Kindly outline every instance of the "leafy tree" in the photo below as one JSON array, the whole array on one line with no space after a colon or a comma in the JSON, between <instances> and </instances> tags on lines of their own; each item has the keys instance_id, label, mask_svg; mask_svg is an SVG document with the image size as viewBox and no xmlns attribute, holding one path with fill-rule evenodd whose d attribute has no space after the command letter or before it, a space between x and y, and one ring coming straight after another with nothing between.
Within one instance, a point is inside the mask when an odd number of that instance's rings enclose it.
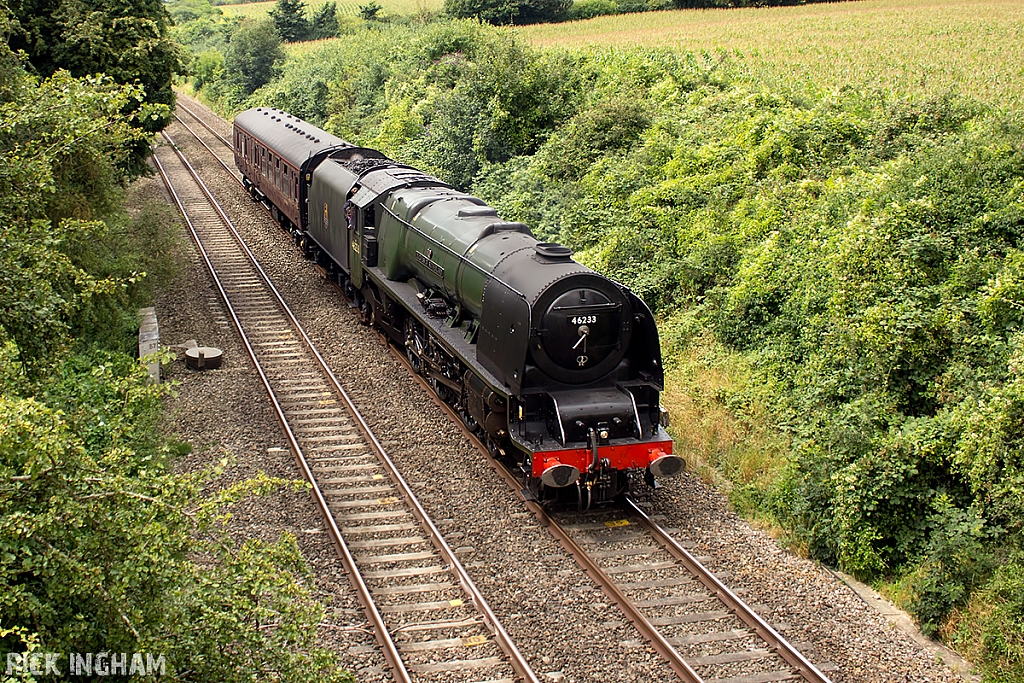
<instances>
[{"instance_id":1,"label":"leafy tree","mask_svg":"<svg viewBox=\"0 0 1024 683\"><path fill-rule=\"evenodd\" d=\"M174 101L171 78L183 69L180 49L168 34L170 18L162 0L134 0L123 2L112 0L15 0L8 5L19 26L9 34L8 43L13 50L25 50L33 71L45 78L62 69L77 77L105 74L120 84L139 84L144 96L129 106L129 111L139 111L143 105L166 105L162 110L148 108L146 114L135 118L132 124L147 132L156 132L170 121L170 107ZM132 153L124 162L133 175L145 172L144 160L148 153L148 144L141 138L132 145Z\"/></svg>"},{"instance_id":2,"label":"leafy tree","mask_svg":"<svg viewBox=\"0 0 1024 683\"><path fill-rule=\"evenodd\" d=\"M556 22L564 20L572 6L572 0L524 0L519 3L518 11L512 23L522 25L551 22Z\"/></svg>"},{"instance_id":3,"label":"leafy tree","mask_svg":"<svg viewBox=\"0 0 1024 683\"><path fill-rule=\"evenodd\" d=\"M114 85L109 79L75 79L64 70L42 80L27 73L5 43L0 43L0 650L12 653L35 647L58 652L146 652L165 656L168 673L177 680L242 682L264 677L299 683L352 681L337 669L331 654L314 646L323 608L313 599L309 573L292 538L234 545L223 527L230 506L245 496L295 484L262 477L209 495L217 467L200 474L175 474L168 465L175 445L158 431L163 388L152 385L136 357L94 348L110 340L94 330L76 340L70 333L101 324L94 301L107 298L113 310L128 302L118 295L133 279L109 274L121 270L134 241L123 235L107 240L124 208L119 190L130 145L143 135L124 112L145 99L140 87ZM0 33L10 27L0 11Z\"/></svg>"},{"instance_id":4,"label":"leafy tree","mask_svg":"<svg viewBox=\"0 0 1024 683\"><path fill-rule=\"evenodd\" d=\"M222 15L221 9L215 8L208 0L177 0L166 4L174 23L177 25L203 18L209 18L218 17Z\"/></svg>"},{"instance_id":5,"label":"leafy tree","mask_svg":"<svg viewBox=\"0 0 1024 683\"><path fill-rule=\"evenodd\" d=\"M339 30L339 24L337 14L337 7L336 2L332 1L324 4L315 11L311 21L310 35L311 39L317 40L329 38L338 36Z\"/></svg>"},{"instance_id":6,"label":"leafy tree","mask_svg":"<svg viewBox=\"0 0 1024 683\"><path fill-rule=\"evenodd\" d=\"M620 10L619 3L615 0L574 0L574 1L566 19L573 21L590 19L599 16L619 14Z\"/></svg>"},{"instance_id":7,"label":"leafy tree","mask_svg":"<svg viewBox=\"0 0 1024 683\"><path fill-rule=\"evenodd\" d=\"M112 295L127 285L127 281L88 270L73 255L105 233L108 227L102 220L112 215L119 205L120 194L133 144L143 137L141 126L132 127L121 112L137 106L145 97L139 88L118 86L107 80L79 80L62 71L41 82L18 68L18 60L3 44L0 48L0 71L8 71L0 112L0 260L0 340L14 342L25 369L47 366L54 354L67 346L79 312L90 298Z\"/></svg>"},{"instance_id":8,"label":"leafy tree","mask_svg":"<svg viewBox=\"0 0 1024 683\"><path fill-rule=\"evenodd\" d=\"M260 21L247 20L242 23L232 36L225 57L225 69L230 80L239 87L244 97L248 96L271 80L275 63L285 57L281 45L281 37L277 32L273 20L265 19Z\"/></svg>"},{"instance_id":9,"label":"leafy tree","mask_svg":"<svg viewBox=\"0 0 1024 683\"><path fill-rule=\"evenodd\" d=\"M225 62L224 57L218 50L206 50L195 57L192 63L191 67L193 87L197 90L201 89L208 83L213 83L218 81L222 78L225 68Z\"/></svg>"},{"instance_id":10,"label":"leafy tree","mask_svg":"<svg viewBox=\"0 0 1024 683\"><path fill-rule=\"evenodd\" d=\"M297 42L309 39L311 28L310 23L305 16L306 7L303 0L277 0L275 6L269 13L279 36L286 42Z\"/></svg>"},{"instance_id":11,"label":"leafy tree","mask_svg":"<svg viewBox=\"0 0 1024 683\"><path fill-rule=\"evenodd\" d=\"M225 19L220 9L210 4L208 0L174 0L167 5L175 24L173 34L178 43L190 51L194 60L196 55L208 50L217 50L223 54L229 41L230 35L237 26L238 20L234 18L229 20ZM194 65L190 64L190 72Z\"/></svg>"},{"instance_id":12,"label":"leafy tree","mask_svg":"<svg viewBox=\"0 0 1024 683\"><path fill-rule=\"evenodd\" d=\"M359 16L365 21L375 21L379 19L379 15L383 8L376 0L371 0L367 4L359 6Z\"/></svg>"},{"instance_id":13,"label":"leafy tree","mask_svg":"<svg viewBox=\"0 0 1024 683\"><path fill-rule=\"evenodd\" d=\"M572 5L572 0L444 0L445 13L454 18L475 18L488 23L500 25L513 23L518 25L559 21L566 17Z\"/></svg>"}]
</instances>

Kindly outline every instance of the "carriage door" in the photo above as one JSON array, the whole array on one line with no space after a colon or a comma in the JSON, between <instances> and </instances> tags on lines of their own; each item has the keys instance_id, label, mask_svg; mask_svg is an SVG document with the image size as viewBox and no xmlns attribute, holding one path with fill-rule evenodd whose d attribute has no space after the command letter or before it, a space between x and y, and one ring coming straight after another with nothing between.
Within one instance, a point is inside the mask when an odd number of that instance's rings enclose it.
<instances>
[{"instance_id":1,"label":"carriage door","mask_svg":"<svg viewBox=\"0 0 1024 683\"><path fill-rule=\"evenodd\" d=\"M355 185L352 192L353 196L351 201L354 209L354 228L350 233L350 264L351 280L356 287L361 287L363 283L363 268L376 266L377 251L376 232L376 213L373 201L376 197L376 193L368 188L361 188Z\"/></svg>"}]
</instances>

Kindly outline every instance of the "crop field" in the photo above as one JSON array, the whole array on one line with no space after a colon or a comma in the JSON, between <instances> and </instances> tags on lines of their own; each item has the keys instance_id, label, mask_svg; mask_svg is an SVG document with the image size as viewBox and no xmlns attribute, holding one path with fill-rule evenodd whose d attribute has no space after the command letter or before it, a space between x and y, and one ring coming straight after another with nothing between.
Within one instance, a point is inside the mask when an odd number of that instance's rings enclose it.
<instances>
[{"instance_id":1,"label":"crop field","mask_svg":"<svg viewBox=\"0 0 1024 683\"><path fill-rule=\"evenodd\" d=\"M275 3L273 2L254 2L252 3L231 4L219 5L218 7L226 17L238 16L239 17L253 17L266 15ZM318 2L316 7L323 3Z\"/></svg>"},{"instance_id":2,"label":"crop field","mask_svg":"<svg viewBox=\"0 0 1024 683\"><path fill-rule=\"evenodd\" d=\"M407 16L439 11L443 6L443 0L378 0L384 15L400 15ZM238 4L227 4L218 6L225 16L254 17L266 15L274 6L275 1ZM369 5L370 0L354 1L337 1L339 14L345 16L354 16L358 14L360 5ZM325 4L329 0L307 0L306 5L309 10L313 10Z\"/></svg>"},{"instance_id":3,"label":"crop field","mask_svg":"<svg viewBox=\"0 0 1024 683\"><path fill-rule=\"evenodd\" d=\"M608 16L577 22L519 27L520 36L537 46L581 47L591 45L621 47L664 47L709 53L713 60L720 53L730 53L755 80L788 86L803 81L828 90L848 85L924 95L958 92L1004 109L1024 111L1024 3L1019 0L866 0L793 7L716 10L685 10Z\"/></svg>"}]
</instances>

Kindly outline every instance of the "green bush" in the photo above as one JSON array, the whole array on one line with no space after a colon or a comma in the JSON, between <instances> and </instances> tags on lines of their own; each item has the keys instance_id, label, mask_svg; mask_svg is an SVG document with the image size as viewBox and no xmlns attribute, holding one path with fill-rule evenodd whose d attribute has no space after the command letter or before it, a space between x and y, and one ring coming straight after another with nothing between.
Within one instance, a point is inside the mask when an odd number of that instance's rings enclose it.
<instances>
[{"instance_id":1,"label":"green bush","mask_svg":"<svg viewBox=\"0 0 1024 683\"><path fill-rule=\"evenodd\" d=\"M984 583L999 564L999 559L986 546L988 537L998 534L978 513L976 508L966 510L956 506L946 496L940 496L933 503L935 511L929 522L932 528L927 549L920 564L902 581L909 595L906 599L926 635L936 634L945 618L955 609L965 606L973 590Z\"/></svg>"},{"instance_id":2,"label":"green bush","mask_svg":"<svg viewBox=\"0 0 1024 683\"><path fill-rule=\"evenodd\" d=\"M348 40L327 44L284 65L281 78L259 91L248 103L283 107L353 142L377 145L408 162L417 164L459 187L469 188L476 176L490 167L520 155L534 153L556 126L576 113L586 73L580 73L577 62L564 56L542 57L497 30L465 21L360 33Z\"/></svg>"},{"instance_id":3,"label":"green bush","mask_svg":"<svg viewBox=\"0 0 1024 683\"><path fill-rule=\"evenodd\" d=\"M219 469L179 476L168 470L167 451L155 427L161 411L160 393L136 359L114 353L69 358L35 398L0 397L0 534L0 644L6 652L23 649L27 635L48 652L149 652L166 656L169 675L184 681L247 681L257 672L271 667L283 681L351 681L337 670L332 655L314 646L323 608L313 599L308 571L291 537L272 544L251 541L236 547L222 528L228 506L249 495L264 493L288 483L263 476L211 495L205 489Z\"/></svg>"},{"instance_id":4,"label":"green bush","mask_svg":"<svg viewBox=\"0 0 1024 683\"><path fill-rule=\"evenodd\" d=\"M190 65L190 72L192 76L192 86L196 91L200 90L208 83L214 83L223 78L225 66L224 58L221 52L216 50L207 50L195 56Z\"/></svg>"},{"instance_id":5,"label":"green bush","mask_svg":"<svg viewBox=\"0 0 1024 683\"><path fill-rule=\"evenodd\" d=\"M614 0L576 0L572 5L568 13L567 19L573 21L590 19L599 16L619 14L619 4Z\"/></svg>"}]
</instances>

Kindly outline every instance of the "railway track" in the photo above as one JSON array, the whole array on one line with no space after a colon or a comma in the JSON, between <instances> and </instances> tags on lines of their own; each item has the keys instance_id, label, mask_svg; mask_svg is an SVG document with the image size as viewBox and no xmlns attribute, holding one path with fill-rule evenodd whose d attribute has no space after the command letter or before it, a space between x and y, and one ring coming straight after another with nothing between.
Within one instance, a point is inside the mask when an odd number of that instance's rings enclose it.
<instances>
[{"instance_id":1,"label":"railway track","mask_svg":"<svg viewBox=\"0 0 1024 683\"><path fill-rule=\"evenodd\" d=\"M681 680L696 683L767 683L773 681L806 681L810 683L828 683L829 679L736 594L630 500L624 501L622 508L611 508L582 515L564 513L550 514L536 502L526 500L525 504L637 629L639 633L667 662ZM498 463L420 377L416 378L472 441L517 493L522 484ZM193 113L188 112L214 139L208 145L194 126L186 127L229 173L238 178L230 159L210 148L231 144ZM392 348L393 355L416 377L403 354Z\"/></svg>"},{"instance_id":2,"label":"railway track","mask_svg":"<svg viewBox=\"0 0 1024 683\"><path fill-rule=\"evenodd\" d=\"M810 683L828 683L828 678L684 547L627 497L619 507L584 516L565 513L553 515L550 530L621 608L633 624L666 657L683 680L708 683L762 683L770 681L806 681Z\"/></svg>"},{"instance_id":3,"label":"railway track","mask_svg":"<svg viewBox=\"0 0 1024 683\"><path fill-rule=\"evenodd\" d=\"M189 120L193 121L212 135L215 140L230 151L232 150L232 144L230 140L212 127L207 121L194 110L183 104L179 99L176 105L176 111L174 118L180 123L193 130L176 112L181 112L185 113Z\"/></svg>"},{"instance_id":4,"label":"railway track","mask_svg":"<svg viewBox=\"0 0 1024 683\"><path fill-rule=\"evenodd\" d=\"M393 348L392 354L410 372L473 443L494 469L523 500L528 509L610 598L643 637L667 662L680 679L689 683L768 683L778 681L804 681L808 683L831 683L821 669L835 668L827 665L816 667L713 573L628 497L619 506L585 513L551 512L522 494L522 483L491 455L489 451L414 370L403 355Z\"/></svg>"},{"instance_id":5,"label":"railway track","mask_svg":"<svg viewBox=\"0 0 1024 683\"><path fill-rule=\"evenodd\" d=\"M185 120L175 112L174 119L188 131L220 164L241 186L242 178L241 174L234 165L233 147L231 141L207 123L200 115L179 102L177 106L177 110L186 114L189 121Z\"/></svg>"},{"instance_id":6,"label":"railway track","mask_svg":"<svg viewBox=\"0 0 1024 683\"><path fill-rule=\"evenodd\" d=\"M264 386L295 458L304 475L396 682L486 681L490 683L539 682L466 572L323 359L198 175L165 133L168 144L154 150L154 160L212 276L219 293Z\"/></svg>"}]
</instances>

